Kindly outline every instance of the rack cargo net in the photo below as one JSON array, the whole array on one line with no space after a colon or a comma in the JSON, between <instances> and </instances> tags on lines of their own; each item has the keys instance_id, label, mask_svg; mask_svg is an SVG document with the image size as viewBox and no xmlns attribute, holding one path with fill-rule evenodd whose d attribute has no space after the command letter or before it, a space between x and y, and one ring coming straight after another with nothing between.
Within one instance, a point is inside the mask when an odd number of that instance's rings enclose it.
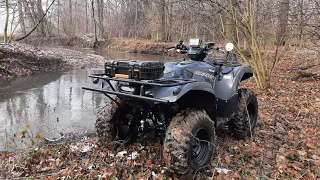
<instances>
[{"instance_id":1,"label":"rack cargo net","mask_svg":"<svg viewBox=\"0 0 320 180\"><path fill-rule=\"evenodd\" d=\"M169 79L163 78L164 71L165 67L163 62L155 61L146 61L124 60L113 60L105 62L105 73L101 74L93 74L88 76L94 79L93 81L95 85L101 80L107 83L109 88L107 89L103 87L99 88L82 87L82 89L102 93L112 100L116 102L110 95L115 95L121 97L130 98L138 100L143 100L152 102L165 103L169 103L169 101L165 99L161 99L148 96L145 93L148 88L153 87L157 87L162 88L169 87L182 86L197 81L194 79ZM134 91L129 93L128 92L120 91L111 82L127 83L129 86L134 87Z\"/></svg>"},{"instance_id":2,"label":"rack cargo net","mask_svg":"<svg viewBox=\"0 0 320 180\"><path fill-rule=\"evenodd\" d=\"M159 61L147 61L125 60L113 60L105 63L105 74L109 77L123 78L127 79L144 80L154 80L159 78L163 76L163 72L165 68L164 63Z\"/></svg>"}]
</instances>

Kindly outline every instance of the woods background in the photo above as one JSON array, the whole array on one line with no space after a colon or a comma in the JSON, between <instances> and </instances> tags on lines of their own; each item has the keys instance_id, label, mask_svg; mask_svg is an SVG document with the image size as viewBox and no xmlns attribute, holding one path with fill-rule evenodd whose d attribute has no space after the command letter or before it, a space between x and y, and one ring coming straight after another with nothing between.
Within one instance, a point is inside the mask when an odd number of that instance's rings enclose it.
<instances>
[{"instance_id":1,"label":"woods background","mask_svg":"<svg viewBox=\"0 0 320 180\"><path fill-rule=\"evenodd\" d=\"M55 0L55 1L33 35L37 37L42 37L46 38L56 36L77 36L90 33L94 33L96 24L98 36L105 38L115 37L149 39L156 41L175 41L192 37L199 37L205 40L218 41L224 40L224 35L230 40L238 42L242 42L245 37L243 33L243 27L246 23L250 23L257 37L259 44L274 44L278 42L302 46L312 43L316 43L320 38L320 4L319 0L299 0L295 1L285 0L230 0L226 1L218 0L111 0ZM9 36L13 35L15 36L24 35L29 31L36 26L52 2L51 0L8 0L8 11L9 15L8 30ZM2 0L1 5L2 9L1 16L6 16L5 5L7 0ZM250 16L255 18L250 20Z\"/></svg>"},{"instance_id":2,"label":"woods background","mask_svg":"<svg viewBox=\"0 0 320 180\"><path fill-rule=\"evenodd\" d=\"M97 47L99 41L104 41L113 38L128 38L148 40L155 42L175 42L197 37L205 41L212 41L220 45L229 42L233 42L237 53L243 62L253 67L255 71L254 77L259 88L270 87L270 78L274 68L281 58L286 47L307 47L317 52L319 57L320 33L320 0L229 0L225 1L221 0L117 0L69 0L65 1L59 0L2 0L1 7L5 10L0 13L5 16L4 29L4 41L9 43L12 39L18 41L31 36L40 39L48 39L54 37L65 37L88 36L95 39L92 47ZM272 49L266 56L268 47Z\"/></svg>"}]
</instances>

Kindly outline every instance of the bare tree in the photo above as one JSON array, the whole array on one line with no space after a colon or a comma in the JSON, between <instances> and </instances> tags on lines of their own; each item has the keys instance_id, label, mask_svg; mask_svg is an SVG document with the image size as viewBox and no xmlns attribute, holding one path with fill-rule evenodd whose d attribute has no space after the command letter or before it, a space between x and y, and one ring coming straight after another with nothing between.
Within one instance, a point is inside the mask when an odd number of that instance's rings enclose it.
<instances>
[{"instance_id":1,"label":"bare tree","mask_svg":"<svg viewBox=\"0 0 320 180\"><path fill-rule=\"evenodd\" d=\"M5 20L4 33L4 42L7 43L8 41L8 32L7 34L8 28L9 14L9 5L8 0L5 0L5 4L6 16Z\"/></svg>"},{"instance_id":2,"label":"bare tree","mask_svg":"<svg viewBox=\"0 0 320 180\"><path fill-rule=\"evenodd\" d=\"M288 30L287 29L288 25L289 13L290 1L288 0L282 0L278 3L280 3L279 8L278 14L279 22L279 26L276 38L276 43L279 45L283 45L285 44L285 40L287 37Z\"/></svg>"},{"instance_id":3,"label":"bare tree","mask_svg":"<svg viewBox=\"0 0 320 180\"><path fill-rule=\"evenodd\" d=\"M157 36L157 40L162 41L163 41L166 39L165 35L166 37L165 27L166 21L165 23L166 15L165 8L166 4L165 0L160 0L158 5L159 19L158 31Z\"/></svg>"},{"instance_id":4,"label":"bare tree","mask_svg":"<svg viewBox=\"0 0 320 180\"><path fill-rule=\"evenodd\" d=\"M19 22L22 34L24 35L26 34L25 19L23 11L22 0L20 0L16 1L18 2L18 6Z\"/></svg>"},{"instance_id":5,"label":"bare tree","mask_svg":"<svg viewBox=\"0 0 320 180\"><path fill-rule=\"evenodd\" d=\"M103 0L96 0L97 9L98 13L97 11L98 19L98 26L100 31L100 35L104 36L105 32L104 31L104 4Z\"/></svg>"},{"instance_id":6,"label":"bare tree","mask_svg":"<svg viewBox=\"0 0 320 180\"><path fill-rule=\"evenodd\" d=\"M96 48L94 49L98 48L98 44L97 31L97 23L95 17L94 2L94 0L91 1L92 5L91 3L92 11L92 16L94 23L94 32L95 38L93 48Z\"/></svg>"},{"instance_id":7,"label":"bare tree","mask_svg":"<svg viewBox=\"0 0 320 180\"><path fill-rule=\"evenodd\" d=\"M44 17L44 12L42 8L42 0L38 0L36 1L37 13L37 19L41 19L43 16L43 18L39 25L39 34L41 37L45 37L46 35L46 30L45 32L47 21L45 15Z\"/></svg>"},{"instance_id":8,"label":"bare tree","mask_svg":"<svg viewBox=\"0 0 320 180\"><path fill-rule=\"evenodd\" d=\"M30 30L27 34L22 37L16 39L14 40L18 41L22 40L26 38L37 29L37 27L41 24L48 12L52 5L54 4L55 0L53 0L49 6L46 10L42 17L41 16L38 22L33 28L33 29Z\"/></svg>"}]
</instances>

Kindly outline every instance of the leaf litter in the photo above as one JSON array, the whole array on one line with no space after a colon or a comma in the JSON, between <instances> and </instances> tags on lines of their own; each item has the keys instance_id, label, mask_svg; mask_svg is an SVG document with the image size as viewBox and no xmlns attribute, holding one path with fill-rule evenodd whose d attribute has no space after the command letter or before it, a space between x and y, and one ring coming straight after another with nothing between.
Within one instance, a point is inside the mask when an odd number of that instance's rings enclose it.
<instances>
[{"instance_id":1,"label":"leaf litter","mask_svg":"<svg viewBox=\"0 0 320 180\"><path fill-rule=\"evenodd\" d=\"M245 140L232 139L227 132L219 136L211 166L200 170L191 176L179 176L168 171L162 157L162 144L158 141L148 141L140 140L130 146L123 146L113 142L106 142L103 146L99 144L97 138L90 138L76 142L53 145L45 145L38 148L21 152L3 152L0 163L1 177L8 178L18 178L31 177L35 179L157 179L266 179L320 179L320 79L302 78L294 82L290 79L296 73L285 69L307 65L313 61L309 60L301 62L301 59L305 59L305 54L292 53L279 63L272 78L272 86L267 90L260 90L256 88L253 80L249 80L242 86L252 88L258 94L259 108L259 122L256 132L253 137ZM320 73L319 67L310 70L314 73Z\"/></svg>"}]
</instances>

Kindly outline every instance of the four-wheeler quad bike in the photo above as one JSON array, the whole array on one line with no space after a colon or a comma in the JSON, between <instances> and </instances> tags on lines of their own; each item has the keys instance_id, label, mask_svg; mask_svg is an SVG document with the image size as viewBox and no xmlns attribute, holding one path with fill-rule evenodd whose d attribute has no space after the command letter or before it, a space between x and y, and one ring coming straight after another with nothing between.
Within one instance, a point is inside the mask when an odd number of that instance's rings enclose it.
<instances>
[{"instance_id":1,"label":"four-wheeler quad bike","mask_svg":"<svg viewBox=\"0 0 320 180\"><path fill-rule=\"evenodd\" d=\"M83 87L83 89L103 93L113 101L109 106L101 110L95 125L100 141L115 140L130 144L139 136L148 134L157 137L164 137L163 142L164 149L163 153L164 159L170 169L179 174L195 171L210 164L216 143L216 128L227 126L234 135L240 138L251 136L257 123L258 103L255 93L248 89L238 89L239 83L253 76L253 72L250 67L241 65L232 56L233 43L226 44L226 58L207 59L208 52L219 48L214 48L214 43L209 42L201 46L201 39L190 39L188 47L181 41L175 46L167 49L175 49L188 57L179 62L171 62L120 60L107 61L104 66L105 73L90 75L98 88Z\"/></svg>"}]
</instances>

